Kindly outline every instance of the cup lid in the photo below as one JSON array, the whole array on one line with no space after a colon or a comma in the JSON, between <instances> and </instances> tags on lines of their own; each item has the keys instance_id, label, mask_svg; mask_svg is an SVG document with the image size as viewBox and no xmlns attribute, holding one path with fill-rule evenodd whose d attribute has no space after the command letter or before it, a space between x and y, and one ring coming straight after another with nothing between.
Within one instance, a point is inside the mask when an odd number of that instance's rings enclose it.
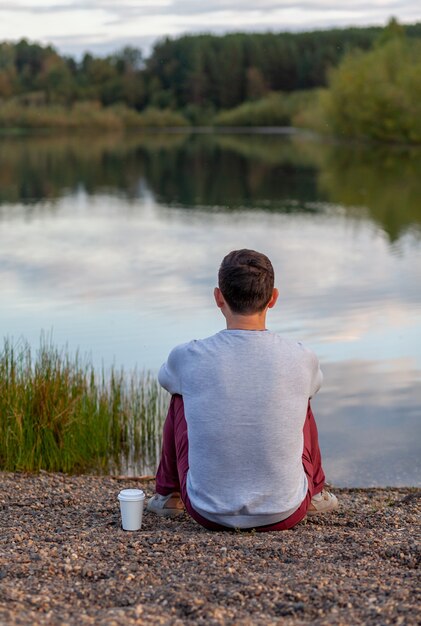
<instances>
[{"instance_id":1,"label":"cup lid","mask_svg":"<svg viewBox=\"0 0 421 626\"><path fill-rule=\"evenodd\" d=\"M118 499L124 501L133 501L142 500L145 498L145 494L143 490L137 489L123 489L118 495Z\"/></svg>"}]
</instances>

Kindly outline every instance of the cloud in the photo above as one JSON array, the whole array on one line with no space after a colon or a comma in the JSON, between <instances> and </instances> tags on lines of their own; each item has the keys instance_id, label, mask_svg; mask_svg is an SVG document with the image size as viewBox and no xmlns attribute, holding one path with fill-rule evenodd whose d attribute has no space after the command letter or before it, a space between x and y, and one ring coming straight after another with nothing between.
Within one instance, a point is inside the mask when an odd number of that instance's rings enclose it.
<instances>
[{"instance_id":1,"label":"cloud","mask_svg":"<svg viewBox=\"0 0 421 626\"><path fill-rule=\"evenodd\" d=\"M47 12L51 13L82 9L88 12L102 10L121 16L168 14L173 15L197 15L234 12L240 15L251 12L258 13L297 11L304 13L309 11L357 14L363 11L367 11L367 3L362 0L343 1L339 8L336 0L307 0L297 1L261 0L257 3L253 0L210 0L206 3L201 3L196 0L124 0L117 3L113 0L88 0L84 2L75 2L71 0L60 2L51 2L51 0L17 0L13 2L0 2L0 11L33 12ZM394 11L401 13L406 10L417 9L418 3L404 0L381 0L370 4L370 10L379 13Z\"/></svg>"},{"instance_id":2,"label":"cloud","mask_svg":"<svg viewBox=\"0 0 421 626\"><path fill-rule=\"evenodd\" d=\"M421 18L421 10L417 0L378 0L369 4L360 0L338 3L331 0L302 0L298 2L271 0L211 0L205 4L196 0L125 0L118 2L111 0L92 0L85 2L38 0L17 0L13 2L0 2L0 39L18 39L23 37L55 44L63 51L81 53L86 49L110 52L123 44L139 45L147 49L155 39L165 36L175 36L188 32L211 32L220 33L232 31L293 30L302 30L351 25L385 24L392 14L404 22L414 21Z\"/></svg>"}]
</instances>

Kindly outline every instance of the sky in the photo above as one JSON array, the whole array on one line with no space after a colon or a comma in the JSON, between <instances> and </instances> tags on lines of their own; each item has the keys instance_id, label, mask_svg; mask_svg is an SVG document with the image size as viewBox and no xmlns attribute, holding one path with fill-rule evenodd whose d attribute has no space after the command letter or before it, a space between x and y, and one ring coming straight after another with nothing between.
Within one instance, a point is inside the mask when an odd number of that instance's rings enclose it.
<instances>
[{"instance_id":1,"label":"sky","mask_svg":"<svg viewBox=\"0 0 421 626\"><path fill-rule=\"evenodd\" d=\"M174 37L187 33L209 32L219 34L235 31L298 31L350 26L385 25L390 17L394 15L401 23L413 23L421 20L421 4L418 0L351 0L240 0L136 0L0 0L0 40L14 41L24 38L44 44L52 44L62 53L78 57L87 51L99 55L104 55L128 45L142 48L145 57L149 54L155 41L166 36Z\"/></svg>"}]
</instances>

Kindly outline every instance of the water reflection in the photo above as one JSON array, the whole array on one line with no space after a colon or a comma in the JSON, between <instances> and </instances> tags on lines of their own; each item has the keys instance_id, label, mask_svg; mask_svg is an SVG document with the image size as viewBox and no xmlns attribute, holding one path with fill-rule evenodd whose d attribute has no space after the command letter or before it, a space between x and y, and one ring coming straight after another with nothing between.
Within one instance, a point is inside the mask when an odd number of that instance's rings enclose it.
<instances>
[{"instance_id":1,"label":"water reflection","mask_svg":"<svg viewBox=\"0 0 421 626\"><path fill-rule=\"evenodd\" d=\"M420 416L421 397L420 372L415 363L409 359L382 362L357 360L324 365L325 383L323 393L319 394L313 403L319 427L325 470L339 484L350 484L350 476L354 483L365 485L407 485L419 481L421 465L419 447L421 431Z\"/></svg>"},{"instance_id":2,"label":"water reflection","mask_svg":"<svg viewBox=\"0 0 421 626\"><path fill-rule=\"evenodd\" d=\"M274 262L282 298L270 315L271 329L305 340L320 355L326 375L326 385L316 404L328 473L337 484L417 484L417 429L419 425L421 362L421 242L421 152L329 144L304 136L212 135L150 135L135 136L71 137L8 138L0 141L0 281L2 288L0 323L4 334L23 335L37 346L41 329L53 331L55 343L92 353L93 361L156 369L174 344L218 331L223 323L211 296L219 261L229 248L252 247L267 252Z\"/></svg>"},{"instance_id":3,"label":"water reflection","mask_svg":"<svg viewBox=\"0 0 421 626\"><path fill-rule=\"evenodd\" d=\"M320 170L319 187L322 192L326 193L331 202L336 202L350 208L355 207L366 208L369 217L378 223L388 234L392 241L398 239L401 234L411 227L420 226L421 222L421 153L418 148L378 147L348 146L346 150L336 147L326 153L325 160Z\"/></svg>"},{"instance_id":4,"label":"water reflection","mask_svg":"<svg viewBox=\"0 0 421 626\"><path fill-rule=\"evenodd\" d=\"M0 141L0 204L13 203L33 204L48 199L56 199L81 189L90 194L107 192L131 199L143 197L146 186L158 202L171 206L216 208L220 210L235 210L247 208L282 211L325 211L327 203L340 207L351 216L366 216L378 223L393 241L410 228L419 229L421 224L421 149L397 148L322 142L305 136L228 135L224 134L194 135L180 134L149 134L130 136L112 135L94 139L81 136L63 137L52 136L7 138Z\"/></svg>"}]
</instances>

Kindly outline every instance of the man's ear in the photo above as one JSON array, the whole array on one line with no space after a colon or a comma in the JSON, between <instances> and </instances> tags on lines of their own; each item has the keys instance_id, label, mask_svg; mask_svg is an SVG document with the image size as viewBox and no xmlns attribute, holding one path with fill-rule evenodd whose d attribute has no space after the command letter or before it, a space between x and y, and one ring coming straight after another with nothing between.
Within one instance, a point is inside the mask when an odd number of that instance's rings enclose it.
<instances>
[{"instance_id":1,"label":"man's ear","mask_svg":"<svg viewBox=\"0 0 421 626\"><path fill-rule=\"evenodd\" d=\"M274 288L272 294L272 296L268 304L268 308L273 308L275 305L277 301L279 296L279 292L277 288Z\"/></svg>"},{"instance_id":2,"label":"man's ear","mask_svg":"<svg viewBox=\"0 0 421 626\"><path fill-rule=\"evenodd\" d=\"M215 301L218 307L218 308L222 308L224 306L225 302L221 290L217 287L215 287L214 291L214 295Z\"/></svg>"}]
</instances>

